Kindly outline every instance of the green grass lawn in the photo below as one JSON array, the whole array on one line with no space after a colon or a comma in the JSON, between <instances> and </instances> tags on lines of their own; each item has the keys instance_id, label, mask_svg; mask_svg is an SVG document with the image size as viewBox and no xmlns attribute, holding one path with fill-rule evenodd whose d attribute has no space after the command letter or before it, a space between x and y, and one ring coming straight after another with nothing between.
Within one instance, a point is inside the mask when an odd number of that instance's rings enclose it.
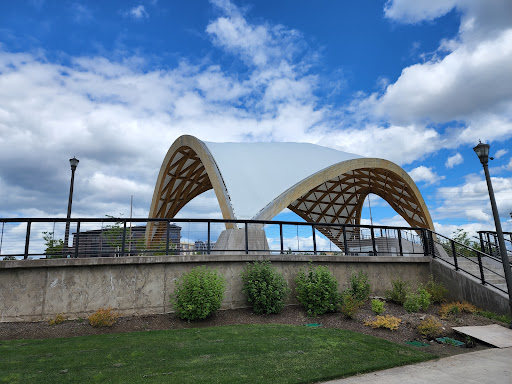
<instances>
[{"instance_id":1,"label":"green grass lawn","mask_svg":"<svg viewBox=\"0 0 512 384\"><path fill-rule=\"evenodd\" d=\"M325 380L427 360L435 356L384 340L344 330L280 325L236 325L219 327L130 333L55 339L2 341L0 345L0 382L15 383L247 383L305 383Z\"/></svg>"}]
</instances>

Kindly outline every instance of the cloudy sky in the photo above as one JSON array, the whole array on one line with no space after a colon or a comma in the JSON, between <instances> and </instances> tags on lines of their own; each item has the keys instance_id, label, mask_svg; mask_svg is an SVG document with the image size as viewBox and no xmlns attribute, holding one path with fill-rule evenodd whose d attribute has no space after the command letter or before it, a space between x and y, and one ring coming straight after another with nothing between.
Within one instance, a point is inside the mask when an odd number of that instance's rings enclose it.
<instances>
[{"instance_id":1,"label":"cloudy sky","mask_svg":"<svg viewBox=\"0 0 512 384\"><path fill-rule=\"evenodd\" d=\"M480 140L491 144L491 172L504 230L512 231L512 66L512 2L508 0L400 0L378 1L287 0L91 1L26 0L0 2L0 217L65 217L70 175L69 158L76 156L80 161L76 174L73 217L128 216L133 194L135 217L147 217L157 175L168 146L179 136L187 133L206 141L227 142L291 141L313 143L366 156L391 159L410 173L423 195L439 232L450 234L456 227L471 231L494 228L482 168L472 148ZM220 217L214 195L207 192L180 213L180 217ZM373 223L404 224L381 199L372 198ZM294 219L289 212L279 217ZM369 210L362 214L369 220Z\"/></svg>"}]
</instances>

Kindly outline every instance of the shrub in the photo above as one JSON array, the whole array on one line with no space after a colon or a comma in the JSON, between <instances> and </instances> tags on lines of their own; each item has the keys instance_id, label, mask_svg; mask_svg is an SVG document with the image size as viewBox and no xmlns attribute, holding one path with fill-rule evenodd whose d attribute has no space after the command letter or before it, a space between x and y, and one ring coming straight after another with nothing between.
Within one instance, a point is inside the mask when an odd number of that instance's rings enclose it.
<instances>
[{"instance_id":1,"label":"shrub","mask_svg":"<svg viewBox=\"0 0 512 384\"><path fill-rule=\"evenodd\" d=\"M392 286L391 290L386 291L386 298L398 304L403 305L407 297L410 292L410 283L402 278L398 277L398 278L391 281Z\"/></svg>"},{"instance_id":2,"label":"shrub","mask_svg":"<svg viewBox=\"0 0 512 384\"><path fill-rule=\"evenodd\" d=\"M286 281L283 276L272 267L270 261L256 262L250 264L248 263L241 275L243 285L242 289L246 296L249 303L253 304L253 309L256 314L262 314L279 313L284 306L284 300L290 291Z\"/></svg>"},{"instance_id":3,"label":"shrub","mask_svg":"<svg viewBox=\"0 0 512 384\"><path fill-rule=\"evenodd\" d=\"M441 318L445 319L449 317L458 317L459 314L463 312L468 313L474 313L478 311L477 307L465 301L463 302L455 302L447 303L442 305L439 313Z\"/></svg>"},{"instance_id":4,"label":"shrub","mask_svg":"<svg viewBox=\"0 0 512 384\"><path fill-rule=\"evenodd\" d=\"M342 314L349 318L353 318L354 316L364 303L364 302L360 300L349 290L346 290L341 296L341 307L340 309Z\"/></svg>"},{"instance_id":5,"label":"shrub","mask_svg":"<svg viewBox=\"0 0 512 384\"><path fill-rule=\"evenodd\" d=\"M366 302L369 298L371 292L371 288L368 276L368 274L361 271L355 274L355 271L352 271L349 290L352 295L359 301Z\"/></svg>"},{"instance_id":6,"label":"shrub","mask_svg":"<svg viewBox=\"0 0 512 384\"><path fill-rule=\"evenodd\" d=\"M373 321L366 321L363 325L370 326L373 328L384 328L392 330L397 330L401 322L401 319L390 315L385 315L387 316L376 316L376 319Z\"/></svg>"},{"instance_id":7,"label":"shrub","mask_svg":"<svg viewBox=\"0 0 512 384\"><path fill-rule=\"evenodd\" d=\"M417 312L421 309L426 310L430 305L430 295L425 289L420 287L416 293L412 293L407 296L406 300L403 305L407 312Z\"/></svg>"},{"instance_id":8,"label":"shrub","mask_svg":"<svg viewBox=\"0 0 512 384\"><path fill-rule=\"evenodd\" d=\"M113 311L111 307L105 308L100 308L94 313L88 317L89 323L94 327L98 327L113 326L116 322L119 317L119 314Z\"/></svg>"},{"instance_id":9,"label":"shrub","mask_svg":"<svg viewBox=\"0 0 512 384\"><path fill-rule=\"evenodd\" d=\"M48 322L49 325L54 326L52 325L57 325L65 321L67 319L61 314L57 314L54 318L50 318Z\"/></svg>"},{"instance_id":10,"label":"shrub","mask_svg":"<svg viewBox=\"0 0 512 384\"><path fill-rule=\"evenodd\" d=\"M445 298L448 292L448 291L442 283L439 283L435 281L432 275L431 274L429 280L425 286L426 291L431 295L431 302L434 303L441 303L445 301Z\"/></svg>"},{"instance_id":11,"label":"shrub","mask_svg":"<svg viewBox=\"0 0 512 384\"><path fill-rule=\"evenodd\" d=\"M171 302L176 310L177 316L181 319L190 321L193 320L204 319L220 308L224 294L225 288L225 280L223 276L219 275L217 271L204 266L200 266L192 269L189 273L184 274L181 279L177 281L175 290L171 298Z\"/></svg>"},{"instance_id":12,"label":"shrub","mask_svg":"<svg viewBox=\"0 0 512 384\"><path fill-rule=\"evenodd\" d=\"M420 333L422 337L429 339L433 339L433 338L442 336L443 332L443 328L442 323L435 317L430 315L423 319L417 327L418 332Z\"/></svg>"},{"instance_id":13,"label":"shrub","mask_svg":"<svg viewBox=\"0 0 512 384\"><path fill-rule=\"evenodd\" d=\"M324 314L327 312L334 312L337 308L339 300L338 283L326 266L318 266L313 268L311 264L307 270L301 269L296 278L296 287L297 297L299 301L305 308L309 316L315 316Z\"/></svg>"},{"instance_id":14,"label":"shrub","mask_svg":"<svg viewBox=\"0 0 512 384\"><path fill-rule=\"evenodd\" d=\"M512 320L511 316L506 314L504 315L500 315L494 312L485 310L478 310L476 313L477 315L485 317L489 319L509 324L512 322Z\"/></svg>"},{"instance_id":15,"label":"shrub","mask_svg":"<svg viewBox=\"0 0 512 384\"><path fill-rule=\"evenodd\" d=\"M384 303L384 302L380 300L376 299L372 299L371 302L371 304L372 310L375 314L380 315L385 312Z\"/></svg>"}]
</instances>

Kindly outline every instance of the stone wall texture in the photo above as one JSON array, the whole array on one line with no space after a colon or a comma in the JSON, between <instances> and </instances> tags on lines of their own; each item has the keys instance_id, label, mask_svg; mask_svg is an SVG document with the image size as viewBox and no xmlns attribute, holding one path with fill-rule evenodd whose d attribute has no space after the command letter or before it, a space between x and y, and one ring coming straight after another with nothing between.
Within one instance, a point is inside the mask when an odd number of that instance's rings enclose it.
<instances>
[{"instance_id":1,"label":"stone wall texture","mask_svg":"<svg viewBox=\"0 0 512 384\"><path fill-rule=\"evenodd\" d=\"M20 260L0 262L0 322L46 320L60 313L71 319L88 316L99 308L110 306L123 315L159 314L172 312L169 298L175 287L176 280L196 266L205 265L218 270L228 280L222 310L248 306L242 291L240 274L247 262L269 259L287 280L292 291L287 300L288 304L296 304L294 280L300 268L305 268L313 258L315 265L325 265L332 271L342 290L346 288L352 271L362 271L368 274L374 295L383 296L392 279L399 277L418 283L426 283L430 273L430 259L426 257L361 257L293 255L217 255L169 256L113 258Z\"/></svg>"}]
</instances>

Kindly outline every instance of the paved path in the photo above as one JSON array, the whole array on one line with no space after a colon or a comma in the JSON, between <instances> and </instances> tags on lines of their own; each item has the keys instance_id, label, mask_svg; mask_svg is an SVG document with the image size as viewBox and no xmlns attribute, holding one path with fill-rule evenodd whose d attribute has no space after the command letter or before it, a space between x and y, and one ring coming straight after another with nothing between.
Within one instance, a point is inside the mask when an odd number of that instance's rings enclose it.
<instances>
[{"instance_id":1,"label":"paved path","mask_svg":"<svg viewBox=\"0 0 512 384\"><path fill-rule=\"evenodd\" d=\"M439 384L472 384L476 383L485 384L512 384L512 347L507 348L494 348L476 352L467 353L431 361L375 372L327 382L323 384L347 384L351 383L358 384Z\"/></svg>"}]
</instances>

